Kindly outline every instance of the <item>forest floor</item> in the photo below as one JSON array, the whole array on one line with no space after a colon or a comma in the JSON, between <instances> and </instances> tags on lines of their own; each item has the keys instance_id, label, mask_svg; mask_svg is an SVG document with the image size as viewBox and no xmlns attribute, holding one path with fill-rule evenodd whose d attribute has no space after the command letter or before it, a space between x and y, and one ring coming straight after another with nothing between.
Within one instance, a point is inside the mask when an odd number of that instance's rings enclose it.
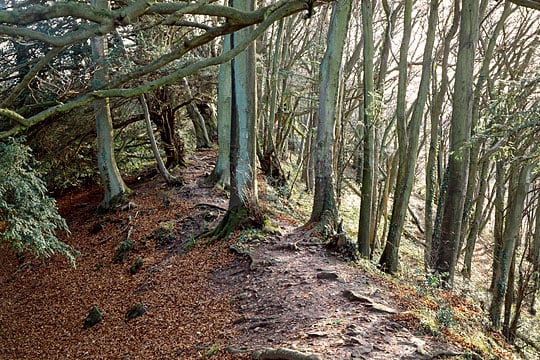
<instances>
[{"instance_id":1,"label":"forest floor","mask_svg":"<svg viewBox=\"0 0 540 360\"><path fill-rule=\"evenodd\" d=\"M72 191L58 198L58 205L71 230L71 236L62 238L81 252L76 268L71 268L64 258L37 259L29 255L20 256L4 251L0 252L0 359L249 359L256 350L260 358L272 358L268 349L287 349L290 359L301 359L300 354L318 354L320 359L379 359L488 358L477 346L474 334L468 339L452 330L451 321L470 322L482 318L481 311L458 296L424 287L407 285L380 274L374 267L346 261L301 229L299 220L267 206L280 231L273 235L252 231L240 232L228 239L209 246L195 237L218 224L227 207L227 194L208 187L202 179L211 171L215 154L211 152L196 152L191 155L188 168L181 170L186 182L184 186L176 188L167 187L159 176L151 172L128 180L132 192L129 204L113 212L99 215L95 212L102 195L98 187L91 186ZM431 328L420 314L440 310L443 303L455 310L445 327ZM82 326L92 306L99 306L104 320L87 330ZM138 303L145 312L139 317L128 319L127 312ZM489 358L510 358L510 353L499 346Z\"/></svg>"}]
</instances>

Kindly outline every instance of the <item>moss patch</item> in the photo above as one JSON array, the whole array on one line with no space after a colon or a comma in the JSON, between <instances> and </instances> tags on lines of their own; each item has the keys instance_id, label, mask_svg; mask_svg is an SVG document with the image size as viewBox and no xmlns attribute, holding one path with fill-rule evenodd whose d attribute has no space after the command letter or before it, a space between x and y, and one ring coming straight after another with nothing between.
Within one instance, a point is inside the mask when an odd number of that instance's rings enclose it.
<instances>
[{"instance_id":1,"label":"moss patch","mask_svg":"<svg viewBox=\"0 0 540 360\"><path fill-rule=\"evenodd\" d=\"M83 325L84 329L89 329L103 320L103 316L101 311L99 307L98 306L94 306L90 309L89 313L86 318Z\"/></svg>"}]
</instances>

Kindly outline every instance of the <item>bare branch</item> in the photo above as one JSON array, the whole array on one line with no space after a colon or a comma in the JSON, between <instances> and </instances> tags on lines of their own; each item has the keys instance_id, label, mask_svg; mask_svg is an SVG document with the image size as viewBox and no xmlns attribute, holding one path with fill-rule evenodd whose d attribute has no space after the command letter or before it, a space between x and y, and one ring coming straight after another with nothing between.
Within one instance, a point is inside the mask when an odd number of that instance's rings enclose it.
<instances>
[{"instance_id":1,"label":"bare branch","mask_svg":"<svg viewBox=\"0 0 540 360\"><path fill-rule=\"evenodd\" d=\"M511 2L519 6L521 6L529 8L536 10L540 10L540 0L508 0Z\"/></svg>"}]
</instances>

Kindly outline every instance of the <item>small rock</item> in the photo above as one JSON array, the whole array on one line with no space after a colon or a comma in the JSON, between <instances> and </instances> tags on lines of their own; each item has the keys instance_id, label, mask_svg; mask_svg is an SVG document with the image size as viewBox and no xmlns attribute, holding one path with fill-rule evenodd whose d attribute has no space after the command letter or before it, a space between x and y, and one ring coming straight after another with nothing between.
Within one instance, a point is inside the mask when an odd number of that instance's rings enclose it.
<instances>
[{"instance_id":1,"label":"small rock","mask_svg":"<svg viewBox=\"0 0 540 360\"><path fill-rule=\"evenodd\" d=\"M133 319L139 317L143 316L146 313L147 309L141 304L135 304L127 311L125 316L126 320L124 321L128 322Z\"/></svg>"},{"instance_id":2,"label":"small rock","mask_svg":"<svg viewBox=\"0 0 540 360\"><path fill-rule=\"evenodd\" d=\"M350 290L344 290L343 293L344 297L351 301L357 301L369 304L370 304L374 303L372 299L368 297Z\"/></svg>"},{"instance_id":3,"label":"small rock","mask_svg":"<svg viewBox=\"0 0 540 360\"><path fill-rule=\"evenodd\" d=\"M317 277L319 279L330 280L334 281L339 279L337 278L339 278L337 273L329 271L323 271L319 273L318 272Z\"/></svg>"},{"instance_id":4,"label":"small rock","mask_svg":"<svg viewBox=\"0 0 540 360\"><path fill-rule=\"evenodd\" d=\"M362 345L361 347L356 348L353 352L353 354L362 355L371 353L373 350L373 345L369 344L362 340L362 342L366 345Z\"/></svg>"},{"instance_id":5,"label":"small rock","mask_svg":"<svg viewBox=\"0 0 540 360\"><path fill-rule=\"evenodd\" d=\"M399 311L395 309L382 304L374 303L372 303L368 305L368 306L375 310L382 312L393 314L398 314L399 312Z\"/></svg>"}]
</instances>

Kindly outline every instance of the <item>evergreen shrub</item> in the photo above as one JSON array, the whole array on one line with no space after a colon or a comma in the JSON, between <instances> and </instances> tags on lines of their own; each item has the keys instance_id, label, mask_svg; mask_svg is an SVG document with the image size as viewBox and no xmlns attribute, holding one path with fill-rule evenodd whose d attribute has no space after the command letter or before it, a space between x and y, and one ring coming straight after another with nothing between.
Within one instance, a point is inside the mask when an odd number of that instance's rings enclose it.
<instances>
[{"instance_id":1,"label":"evergreen shrub","mask_svg":"<svg viewBox=\"0 0 540 360\"><path fill-rule=\"evenodd\" d=\"M56 231L69 231L65 220L59 215L55 200L47 195L47 190L44 182L40 177L36 169L37 163L34 158L29 147L23 144L21 140L10 139L0 145L0 246L10 248L18 252L30 252L40 256L48 257L56 253L66 256L72 265L75 266L75 258L78 252L68 245L60 241L56 236Z\"/></svg>"}]
</instances>

